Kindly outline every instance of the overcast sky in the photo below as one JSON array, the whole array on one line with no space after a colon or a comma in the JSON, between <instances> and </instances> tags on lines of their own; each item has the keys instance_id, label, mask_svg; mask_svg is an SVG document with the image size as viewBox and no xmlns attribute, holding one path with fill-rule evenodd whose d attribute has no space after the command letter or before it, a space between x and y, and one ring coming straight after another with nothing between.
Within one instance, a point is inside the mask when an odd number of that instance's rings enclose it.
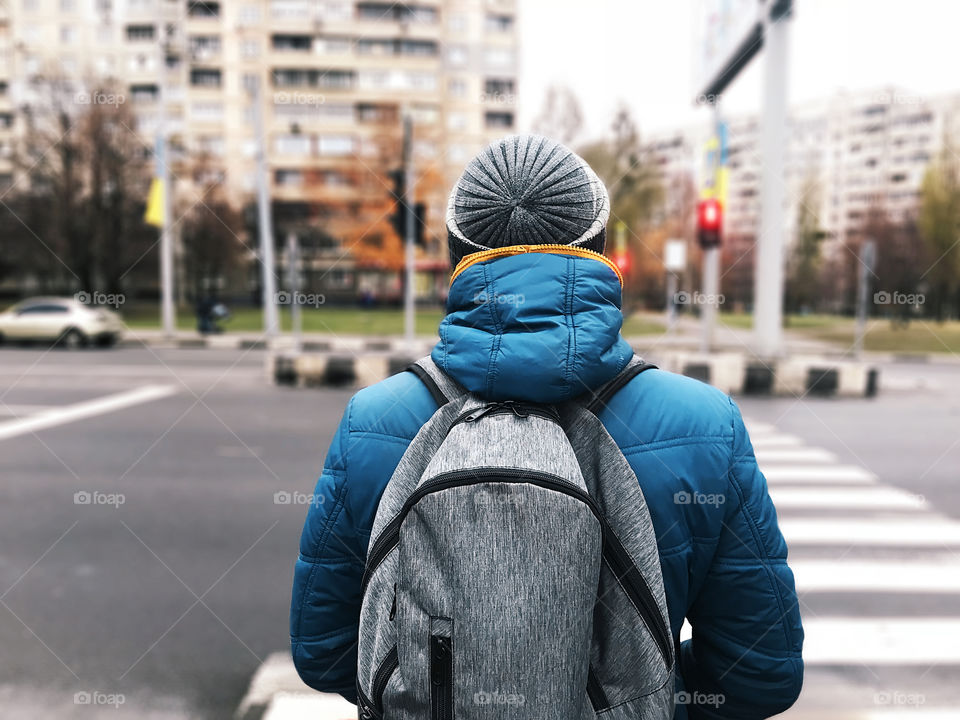
<instances>
[{"instance_id":1,"label":"overcast sky","mask_svg":"<svg viewBox=\"0 0 960 720\"><path fill-rule=\"evenodd\" d=\"M615 108L621 101L630 106L643 132L704 121L710 111L692 103L699 90L695 81L698 0L520 0L520 67L521 81L520 130L530 130L549 84L565 84L577 94L583 107L585 122L583 138L606 134ZM840 89L868 89L891 83L922 96L960 90L960 42L960 0L796 0L791 33L789 96L792 104L826 96ZM724 95L724 108L733 113L759 110L763 57L761 53Z\"/></svg>"}]
</instances>

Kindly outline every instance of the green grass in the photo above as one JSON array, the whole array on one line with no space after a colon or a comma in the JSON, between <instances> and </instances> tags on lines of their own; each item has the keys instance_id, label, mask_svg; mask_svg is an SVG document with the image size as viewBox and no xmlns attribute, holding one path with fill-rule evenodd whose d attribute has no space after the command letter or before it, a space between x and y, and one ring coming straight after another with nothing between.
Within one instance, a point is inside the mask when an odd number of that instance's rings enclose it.
<instances>
[{"instance_id":1,"label":"green grass","mask_svg":"<svg viewBox=\"0 0 960 720\"><path fill-rule=\"evenodd\" d=\"M302 312L302 323L304 332L330 333L348 335L391 335L402 334L404 330L403 310L391 308L366 309L343 307L305 308ZM262 312L257 308L231 308L231 319L222 324L226 332L257 332L263 329ZM159 317L156 308L141 308L123 312L124 319L130 328L154 329L159 327ZM433 335L444 313L439 309L420 309L416 315L416 330L418 334ZM196 326L196 318L192 312L180 312L177 318L177 327L182 330L193 330ZM291 313L289 308L281 308L280 315L282 331L291 330Z\"/></svg>"},{"instance_id":2,"label":"green grass","mask_svg":"<svg viewBox=\"0 0 960 720\"><path fill-rule=\"evenodd\" d=\"M864 344L865 349L869 351L901 353L949 353L960 354L960 321L951 321L940 323L925 319L914 319L906 326L895 326L887 319L871 319L868 324ZM808 331L812 337L833 342L844 347L850 347L854 341L854 321L848 318L840 318L838 323L831 327L820 327Z\"/></svg>"},{"instance_id":3,"label":"green grass","mask_svg":"<svg viewBox=\"0 0 960 720\"><path fill-rule=\"evenodd\" d=\"M384 308L364 309L348 307L326 307L317 309L303 308L303 331L344 335L401 335L404 331L404 321L403 310L396 308ZM230 311L234 314L223 326L227 332L257 332L262 330L262 314L258 308L241 308ZM159 312L155 307L125 308L123 315L128 326L135 329L155 329L159 327ZM422 335L435 335L444 313L440 308L418 309L416 316L416 333ZM625 320L623 332L626 336L657 334L664 332L664 325L642 317L635 316ZM177 319L177 327L182 330L193 330L197 326L194 314L187 312L180 312ZM283 307L280 314L282 329L289 332L291 326L291 315L289 309Z\"/></svg>"},{"instance_id":4,"label":"green grass","mask_svg":"<svg viewBox=\"0 0 960 720\"><path fill-rule=\"evenodd\" d=\"M784 326L789 330L800 330L830 328L853 323L851 319L839 316L816 314L790 315L786 317ZM732 328L750 330L753 326L753 320L752 315L745 313L720 313L718 322Z\"/></svg>"}]
</instances>

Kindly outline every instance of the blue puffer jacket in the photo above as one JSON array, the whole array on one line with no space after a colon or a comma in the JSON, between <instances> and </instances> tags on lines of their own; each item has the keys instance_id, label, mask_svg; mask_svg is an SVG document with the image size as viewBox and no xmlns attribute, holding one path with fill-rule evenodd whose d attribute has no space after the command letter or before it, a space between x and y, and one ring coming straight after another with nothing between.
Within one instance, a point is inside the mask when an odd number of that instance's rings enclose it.
<instances>
[{"instance_id":1,"label":"blue puffer jacket","mask_svg":"<svg viewBox=\"0 0 960 720\"><path fill-rule=\"evenodd\" d=\"M636 376L610 403L600 418L631 464L643 488L657 536L674 639L687 617L693 636L681 645L676 718L764 718L786 710L798 696L802 681L802 631L794 582L775 512L738 410L728 397L703 383L656 369ZM624 367L633 353L621 336L620 283L613 269L597 257L529 252L475 263L454 279L433 360L464 386L487 397L558 403L606 381ZM330 449L315 492L325 501L312 505L303 530L292 595L291 638L293 659L303 680L315 689L338 692L354 702L361 578L371 527L382 491L411 440L437 408L428 391L412 373L401 373L357 393L350 401Z\"/></svg>"}]
</instances>

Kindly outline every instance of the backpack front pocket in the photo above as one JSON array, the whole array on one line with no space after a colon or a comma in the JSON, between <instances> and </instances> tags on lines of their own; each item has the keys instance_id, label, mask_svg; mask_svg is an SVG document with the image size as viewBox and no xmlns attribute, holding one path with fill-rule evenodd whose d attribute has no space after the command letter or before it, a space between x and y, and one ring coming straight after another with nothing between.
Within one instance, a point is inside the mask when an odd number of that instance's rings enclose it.
<instances>
[{"instance_id":1,"label":"backpack front pocket","mask_svg":"<svg viewBox=\"0 0 960 720\"><path fill-rule=\"evenodd\" d=\"M453 720L453 640L452 636L453 620L449 618L433 617L430 623L431 632L429 649L430 653L431 715L432 720Z\"/></svg>"}]
</instances>

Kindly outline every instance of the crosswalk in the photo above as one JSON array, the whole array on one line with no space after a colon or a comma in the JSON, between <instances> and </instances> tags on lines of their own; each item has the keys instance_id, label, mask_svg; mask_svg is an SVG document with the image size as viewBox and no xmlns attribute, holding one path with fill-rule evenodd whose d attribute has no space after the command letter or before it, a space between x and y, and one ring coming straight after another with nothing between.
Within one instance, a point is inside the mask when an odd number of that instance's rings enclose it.
<instances>
[{"instance_id":1,"label":"crosswalk","mask_svg":"<svg viewBox=\"0 0 960 720\"><path fill-rule=\"evenodd\" d=\"M887 484L863 466L841 462L832 451L809 446L797 436L781 432L770 424L746 421L789 548L790 564L795 574L805 633L806 680L801 700L784 718L822 717L865 720L911 717L921 718L960 717L960 690L943 680L946 676L960 677L960 523L935 511L926 498Z\"/></svg>"}]
</instances>

